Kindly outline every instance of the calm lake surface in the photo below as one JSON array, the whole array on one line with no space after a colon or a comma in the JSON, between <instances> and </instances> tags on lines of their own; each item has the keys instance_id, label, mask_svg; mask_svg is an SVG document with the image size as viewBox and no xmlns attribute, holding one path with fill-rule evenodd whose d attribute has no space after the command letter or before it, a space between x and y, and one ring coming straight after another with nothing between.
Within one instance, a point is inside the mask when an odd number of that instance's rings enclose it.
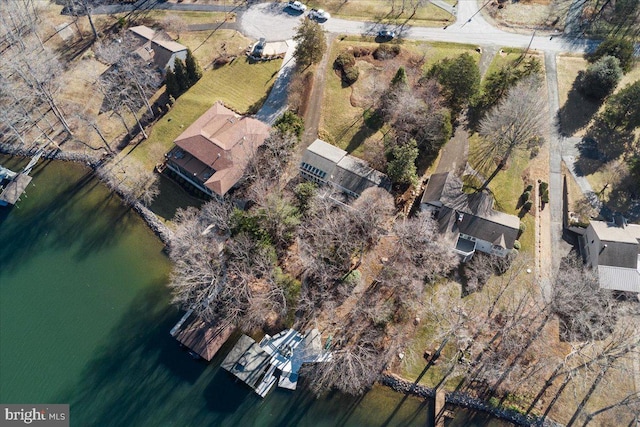
<instances>
[{"instance_id":1,"label":"calm lake surface","mask_svg":"<svg viewBox=\"0 0 640 427\"><path fill-rule=\"evenodd\" d=\"M276 390L263 400L217 367L230 345L225 346L218 357L208 364L192 360L169 335L169 330L182 315L169 305L169 296L165 284L171 267L162 246L135 213L128 210L84 169L78 165L44 161L33 171L34 183L17 207L0 210L0 403L70 403L71 426L394 426L426 426L432 404L378 386L359 399L334 393L318 401L302 390L291 392ZM482 415L457 410L457 417L447 426L507 426ZM17 171L24 161L0 156L0 164Z\"/></svg>"}]
</instances>

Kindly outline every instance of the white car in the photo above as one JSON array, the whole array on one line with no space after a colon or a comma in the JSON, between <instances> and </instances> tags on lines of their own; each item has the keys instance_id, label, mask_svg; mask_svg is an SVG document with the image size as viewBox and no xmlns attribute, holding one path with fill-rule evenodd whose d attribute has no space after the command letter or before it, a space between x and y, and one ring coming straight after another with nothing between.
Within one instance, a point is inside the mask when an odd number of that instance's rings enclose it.
<instances>
[{"instance_id":1,"label":"white car","mask_svg":"<svg viewBox=\"0 0 640 427\"><path fill-rule=\"evenodd\" d=\"M330 18L330 14L322 9L312 9L308 15L310 19L314 19L320 21L325 21L329 19Z\"/></svg>"},{"instance_id":2,"label":"white car","mask_svg":"<svg viewBox=\"0 0 640 427\"><path fill-rule=\"evenodd\" d=\"M294 10L302 12L306 11L307 7L307 6L296 0L297 1L288 1L290 2L286 6Z\"/></svg>"}]
</instances>

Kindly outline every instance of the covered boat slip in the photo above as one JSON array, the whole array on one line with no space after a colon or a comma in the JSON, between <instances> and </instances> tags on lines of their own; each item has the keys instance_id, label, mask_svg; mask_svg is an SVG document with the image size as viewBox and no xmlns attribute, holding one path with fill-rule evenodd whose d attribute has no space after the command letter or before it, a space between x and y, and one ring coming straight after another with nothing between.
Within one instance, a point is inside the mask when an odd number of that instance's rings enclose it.
<instances>
[{"instance_id":1,"label":"covered boat slip","mask_svg":"<svg viewBox=\"0 0 640 427\"><path fill-rule=\"evenodd\" d=\"M0 206L15 205L33 178L23 173L20 173L13 178L0 193Z\"/></svg>"},{"instance_id":2,"label":"covered boat slip","mask_svg":"<svg viewBox=\"0 0 640 427\"><path fill-rule=\"evenodd\" d=\"M226 321L222 320L215 322L206 322L195 314L193 310L189 310L172 329L170 334L179 342L201 358L207 361L211 360L229 338L236 329L234 325Z\"/></svg>"}]
</instances>

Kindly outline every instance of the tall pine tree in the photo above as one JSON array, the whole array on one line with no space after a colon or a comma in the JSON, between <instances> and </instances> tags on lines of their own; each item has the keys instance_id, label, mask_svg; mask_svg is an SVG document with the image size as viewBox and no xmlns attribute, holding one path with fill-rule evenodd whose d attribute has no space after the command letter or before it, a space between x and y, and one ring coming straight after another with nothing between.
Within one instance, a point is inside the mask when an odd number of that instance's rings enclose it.
<instances>
[{"instance_id":1,"label":"tall pine tree","mask_svg":"<svg viewBox=\"0 0 640 427\"><path fill-rule=\"evenodd\" d=\"M186 72L190 86L194 85L202 76L202 71L196 59L192 53L190 49L188 49L186 58L185 62L186 68Z\"/></svg>"},{"instance_id":2,"label":"tall pine tree","mask_svg":"<svg viewBox=\"0 0 640 427\"><path fill-rule=\"evenodd\" d=\"M186 91L190 86L186 68L184 61L176 57L174 64L174 72L179 88L180 94Z\"/></svg>"},{"instance_id":3,"label":"tall pine tree","mask_svg":"<svg viewBox=\"0 0 640 427\"><path fill-rule=\"evenodd\" d=\"M175 73L168 67L165 78L166 88L166 93L171 96L175 99L180 95L180 86L177 80Z\"/></svg>"}]
</instances>

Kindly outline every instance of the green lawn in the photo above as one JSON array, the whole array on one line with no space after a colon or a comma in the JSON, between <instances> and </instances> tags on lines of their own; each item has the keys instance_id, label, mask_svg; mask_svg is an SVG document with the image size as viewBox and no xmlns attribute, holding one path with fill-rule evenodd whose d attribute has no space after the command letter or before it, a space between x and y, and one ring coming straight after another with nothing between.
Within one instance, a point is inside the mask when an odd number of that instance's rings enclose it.
<instances>
[{"instance_id":1,"label":"green lawn","mask_svg":"<svg viewBox=\"0 0 640 427\"><path fill-rule=\"evenodd\" d=\"M495 199L494 206L496 210L517 216L520 211L517 203L527 184L535 185L534 181L526 183L522 177L527 175L526 170L530 162L529 153L524 150L516 150L508 162L508 168L499 172L489 185L491 191ZM476 133L469 138L469 162L473 168L485 177L489 176L495 167L495 162L478 162L480 138ZM520 238L521 251L534 253L535 239L535 220L532 214L525 214L521 220L526 226L526 230ZM545 180L545 177L534 177Z\"/></svg>"},{"instance_id":2,"label":"green lawn","mask_svg":"<svg viewBox=\"0 0 640 427\"><path fill-rule=\"evenodd\" d=\"M495 72L501 69L502 67L515 61L521 56L524 51L523 49L515 48L502 48L501 51L496 54L487 70L485 76Z\"/></svg>"},{"instance_id":3,"label":"green lawn","mask_svg":"<svg viewBox=\"0 0 640 427\"><path fill-rule=\"evenodd\" d=\"M426 2L424 6L419 7L414 14L413 9L408 5L401 14L402 2L395 2L395 9L392 14L392 3L386 0L352 0L348 1L340 0L314 0L307 3L309 7L322 8L328 11L332 16L361 21L373 21L391 24L405 24L421 26L444 26L452 23L455 19L452 15L445 11L430 3Z\"/></svg>"},{"instance_id":4,"label":"green lawn","mask_svg":"<svg viewBox=\"0 0 640 427\"><path fill-rule=\"evenodd\" d=\"M174 139L218 100L222 101L225 105L241 113L246 113L255 104L260 103L270 90L282 61L280 60L251 64L244 57L240 57L232 63L215 70L207 70L200 81L184 94L178 98L171 111L155 124L149 135L149 139L141 144L132 152L133 156L144 162L146 166L152 167L161 160L163 153L169 150ZM124 155L131 150L124 149Z\"/></svg>"}]
</instances>

